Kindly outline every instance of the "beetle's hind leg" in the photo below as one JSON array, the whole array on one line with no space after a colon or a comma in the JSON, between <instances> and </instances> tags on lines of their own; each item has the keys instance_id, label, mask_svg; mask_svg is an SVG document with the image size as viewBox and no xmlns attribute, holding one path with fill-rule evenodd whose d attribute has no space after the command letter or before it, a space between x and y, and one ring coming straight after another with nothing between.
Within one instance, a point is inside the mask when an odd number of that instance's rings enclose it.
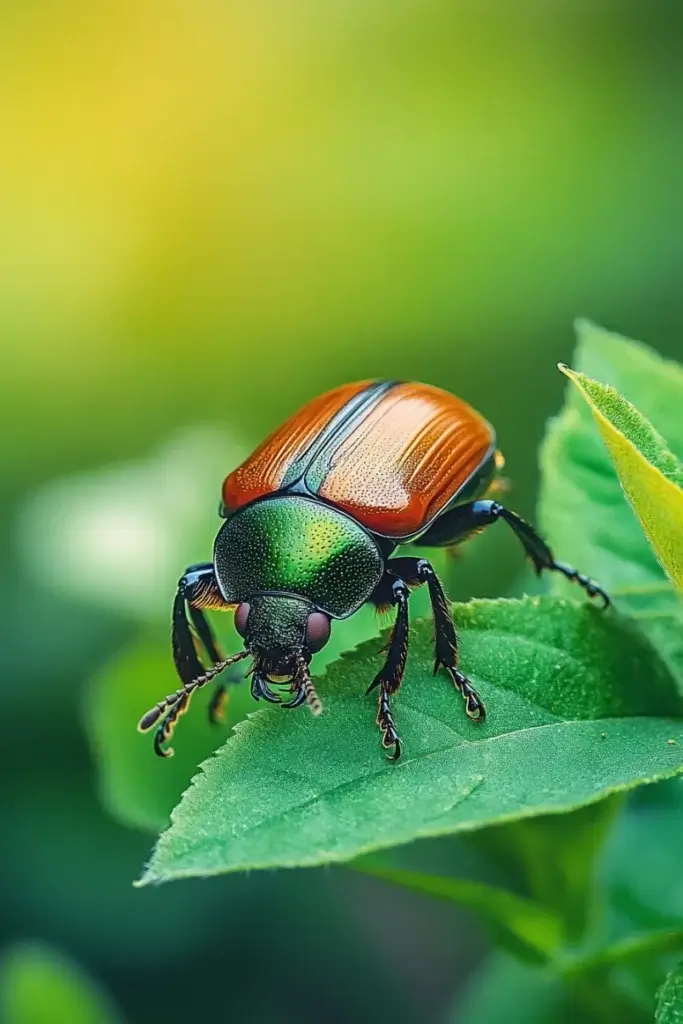
<instances>
[{"instance_id":1,"label":"beetle's hind leg","mask_svg":"<svg viewBox=\"0 0 683 1024\"><path fill-rule=\"evenodd\" d=\"M405 581L391 572L386 572L370 600L378 607L384 607L389 604L397 605L396 618L384 664L368 688L367 693L379 688L377 722L382 735L383 748L394 751L386 756L393 761L398 760L401 755L402 745L396 727L391 706L391 696L397 692L400 687L406 664L409 636L409 618L408 611L409 587Z\"/></svg>"},{"instance_id":2,"label":"beetle's hind leg","mask_svg":"<svg viewBox=\"0 0 683 1024\"><path fill-rule=\"evenodd\" d=\"M599 584L566 563L556 561L550 548L533 527L520 516L494 500L484 499L457 506L439 517L427 531L414 542L417 546L432 547L452 547L499 520L503 520L514 532L532 563L537 574L546 571L557 572L581 586L590 598L599 597L606 608L610 603L609 597Z\"/></svg>"}]
</instances>

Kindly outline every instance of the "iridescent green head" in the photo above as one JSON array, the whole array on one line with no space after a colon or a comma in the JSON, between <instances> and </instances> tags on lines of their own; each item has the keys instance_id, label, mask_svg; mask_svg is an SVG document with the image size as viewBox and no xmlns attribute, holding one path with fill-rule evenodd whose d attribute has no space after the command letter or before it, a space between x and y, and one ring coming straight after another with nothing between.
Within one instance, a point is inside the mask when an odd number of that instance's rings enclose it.
<instances>
[{"instance_id":1,"label":"iridescent green head","mask_svg":"<svg viewBox=\"0 0 683 1024\"><path fill-rule=\"evenodd\" d=\"M238 606L234 623L256 661L256 671L276 682L294 678L302 659L304 663L329 640L331 619L349 617L367 600L381 578L385 562L376 542L362 526L345 514L313 498L291 494L264 499L240 509L225 522L217 537L213 554L216 575L224 600Z\"/></svg>"}]
</instances>

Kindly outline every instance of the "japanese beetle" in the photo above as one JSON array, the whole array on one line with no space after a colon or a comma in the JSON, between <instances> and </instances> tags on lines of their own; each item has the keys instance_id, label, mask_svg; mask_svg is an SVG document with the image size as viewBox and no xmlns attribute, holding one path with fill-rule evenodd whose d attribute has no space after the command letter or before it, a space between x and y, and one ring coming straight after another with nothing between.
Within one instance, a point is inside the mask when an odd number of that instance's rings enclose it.
<instances>
[{"instance_id":1,"label":"japanese beetle","mask_svg":"<svg viewBox=\"0 0 683 1024\"><path fill-rule=\"evenodd\" d=\"M458 666L458 641L445 594L429 561L423 557L391 557L397 545L454 546L492 523L503 519L513 530L536 569L559 572L608 604L604 590L570 566L556 561L549 547L526 521L487 496L502 462L493 429L479 413L455 396L425 384L390 381L365 381L340 387L310 402L270 436L224 481L220 513L226 520L217 534L212 562L191 567L181 577L173 606L172 649L182 687L155 705L139 722L141 732L158 725L154 750L163 757L172 752L164 746L194 692L239 659L252 656L251 693L255 699L283 703L270 684L289 685L289 700L281 706L294 709L305 702L316 716L323 709L309 672L310 658L328 642L332 620L348 618L364 604L396 607L396 620L385 661L367 690L378 689L377 723L391 760L400 757L401 745L391 708L391 698L400 687L408 652L410 587L427 583L435 625L435 671L443 666L463 700L468 718L480 722L486 713L480 697ZM222 657L204 613L208 609L235 609L235 627L244 639L244 650L229 658ZM193 629L213 664L207 669L199 659ZM225 690L220 687L210 705L215 718Z\"/></svg>"}]
</instances>

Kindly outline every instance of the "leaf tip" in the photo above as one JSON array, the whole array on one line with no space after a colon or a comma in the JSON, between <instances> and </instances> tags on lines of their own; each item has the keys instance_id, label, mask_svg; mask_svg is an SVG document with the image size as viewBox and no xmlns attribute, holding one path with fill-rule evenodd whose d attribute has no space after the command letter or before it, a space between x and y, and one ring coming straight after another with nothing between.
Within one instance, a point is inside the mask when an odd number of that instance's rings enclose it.
<instances>
[{"instance_id":1,"label":"leaf tip","mask_svg":"<svg viewBox=\"0 0 683 1024\"><path fill-rule=\"evenodd\" d=\"M578 376L577 372L571 368L566 364L562 362L558 362L557 366L561 373L562 373L569 379L574 383L578 383Z\"/></svg>"}]
</instances>

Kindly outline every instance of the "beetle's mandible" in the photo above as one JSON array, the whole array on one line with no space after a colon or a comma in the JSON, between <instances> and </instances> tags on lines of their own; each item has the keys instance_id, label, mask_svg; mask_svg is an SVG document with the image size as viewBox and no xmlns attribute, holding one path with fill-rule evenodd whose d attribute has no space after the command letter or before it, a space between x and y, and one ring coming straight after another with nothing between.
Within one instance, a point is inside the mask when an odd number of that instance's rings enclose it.
<instances>
[{"instance_id":1,"label":"beetle's mandible","mask_svg":"<svg viewBox=\"0 0 683 1024\"><path fill-rule=\"evenodd\" d=\"M323 709L309 671L310 659L329 639L332 620L350 617L364 604L397 609L395 623L385 661L367 689L378 691L377 725L391 760L400 758L401 744L390 701L401 685L409 649L409 588L427 583L435 625L435 669L445 668L471 720L482 721L486 713L479 695L458 666L458 642L448 603L437 575L426 557L391 557L399 544L418 547L453 546L499 519L511 526L537 571L559 572L608 604L608 598L598 584L558 560L532 526L494 499L492 489L502 462L492 426L463 400L429 385L393 381L366 381L340 387L310 402L270 436L224 481L220 511L225 520L216 537L212 562L189 567L179 581L172 614L172 653L182 686L153 707L138 724L142 732L156 727L155 751L163 757L172 752L165 745L195 691L241 658L252 657L251 695L292 709L305 703L315 715ZM235 609L235 627L244 640L244 650L227 659L222 656L204 612L208 609ZM225 692L219 685L209 708L216 717ZM200 642L212 664L207 669L198 656ZM287 687L287 701L271 688Z\"/></svg>"}]
</instances>

